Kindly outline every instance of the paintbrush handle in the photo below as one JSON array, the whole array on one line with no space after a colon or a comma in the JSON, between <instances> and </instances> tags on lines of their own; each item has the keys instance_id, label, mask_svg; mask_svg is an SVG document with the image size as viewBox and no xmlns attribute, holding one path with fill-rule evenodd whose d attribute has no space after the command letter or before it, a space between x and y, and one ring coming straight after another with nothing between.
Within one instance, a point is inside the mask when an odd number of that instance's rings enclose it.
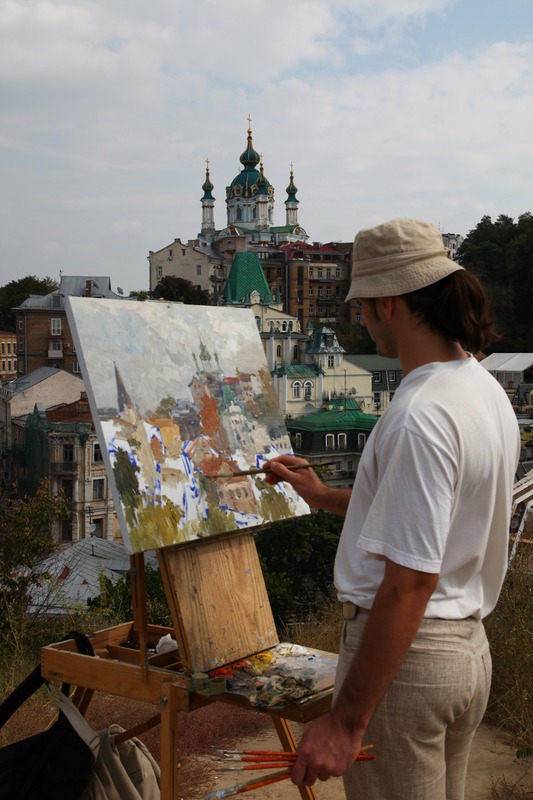
<instances>
[{"instance_id":1,"label":"paintbrush handle","mask_svg":"<svg viewBox=\"0 0 533 800\"><path fill-rule=\"evenodd\" d=\"M255 778L247 782L213 792L207 796L204 800L224 800L229 797L248 791L288 778L290 774L287 769L280 772L272 773L259 780Z\"/></svg>"}]
</instances>

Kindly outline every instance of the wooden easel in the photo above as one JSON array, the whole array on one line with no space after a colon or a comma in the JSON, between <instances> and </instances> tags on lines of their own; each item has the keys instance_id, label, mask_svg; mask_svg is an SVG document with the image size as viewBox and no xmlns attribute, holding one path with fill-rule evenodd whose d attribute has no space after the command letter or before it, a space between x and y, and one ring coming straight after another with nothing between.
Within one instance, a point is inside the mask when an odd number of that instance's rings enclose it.
<instances>
[{"instance_id":1,"label":"wooden easel","mask_svg":"<svg viewBox=\"0 0 533 800\"><path fill-rule=\"evenodd\" d=\"M158 551L162 577L174 627L169 629L147 623L144 557L142 553L131 557L133 621L98 632L90 639L99 659L77 653L72 639L42 649L42 674L46 679L68 682L77 687L73 700L84 714L95 690L150 703L158 707L158 713L120 736L121 741L136 736L160 722L161 752L161 800L178 800L178 712L192 711L212 702L221 701L251 709L247 698L229 693L213 696L191 691L189 673L205 672L269 648L279 643L253 536L249 531L222 538L202 541ZM272 720L284 750L295 750L297 746L290 722L309 722L330 710L332 687L307 700L266 711ZM148 646L171 632L179 644L179 660L177 651L158 655L149 655ZM302 800L317 800L314 788L303 786L298 788ZM138 649L132 650L121 646L125 641L137 643Z\"/></svg>"}]
</instances>

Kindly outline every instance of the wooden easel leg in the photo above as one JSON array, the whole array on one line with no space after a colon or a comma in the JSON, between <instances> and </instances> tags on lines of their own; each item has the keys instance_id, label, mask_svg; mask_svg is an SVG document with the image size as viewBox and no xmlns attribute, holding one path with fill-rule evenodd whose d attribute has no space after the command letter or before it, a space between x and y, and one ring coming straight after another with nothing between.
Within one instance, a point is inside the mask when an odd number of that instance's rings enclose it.
<instances>
[{"instance_id":1,"label":"wooden easel leg","mask_svg":"<svg viewBox=\"0 0 533 800\"><path fill-rule=\"evenodd\" d=\"M82 715L85 716L91 701L95 690L78 686L75 690L72 696L72 701L76 706Z\"/></svg>"},{"instance_id":2,"label":"wooden easel leg","mask_svg":"<svg viewBox=\"0 0 533 800\"><path fill-rule=\"evenodd\" d=\"M283 749L289 751L296 751L297 747L297 743L289 721L283 718L275 716L271 716ZM313 787L305 786L302 785L298 787L302 800L317 800L317 796Z\"/></svg>"},{"instance_id":3,"label":"wooden easel leg","mask_svg":"<svg viewBox=\"0 0 533 800\"><path fill-rule=\"evenodd\" d=\"M161 800L178 800L178 765L179 761L178 744L178 711L183 710L182 696L183 690L178 687L170 685L167 692L166 701L162 706L161 715L161 731L160 735L161 747Z\"/></svg>"},{"instance_id":4,"label":"wooden easel leg","mask_svg":"<svg viewBox=\"0 0 533 800\"><path fill-rule=\"evenodd\" d=\"M134 627L139 636L140 658L140 666L142 679L147 680L147 618L146 595L146 586L144 553L141 552L130 556L131 577L132 587L132 602Z\"/></svg>"}]
</instances>

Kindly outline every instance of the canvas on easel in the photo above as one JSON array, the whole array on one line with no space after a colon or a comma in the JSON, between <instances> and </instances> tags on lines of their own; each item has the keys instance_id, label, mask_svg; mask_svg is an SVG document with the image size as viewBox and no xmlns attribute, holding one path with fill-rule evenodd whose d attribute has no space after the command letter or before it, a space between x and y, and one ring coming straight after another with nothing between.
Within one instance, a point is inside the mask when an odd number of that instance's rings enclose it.
<instances>
[{"instance_id":1,"label":"canvas on easel","mask_svg":"<svg viewBox=\"0 0 533 800\"><path fill-rule=\"evenodd\" d=\"M252 310L178 304L70 297L66 299L66 309L108 475L124 542L131 553L182 544L230 532L237 532L309 512L308 506L287 483L272 488L261 475L238 474L261 466L270 459L291 449Z\"/></svg>"}]
</instances>

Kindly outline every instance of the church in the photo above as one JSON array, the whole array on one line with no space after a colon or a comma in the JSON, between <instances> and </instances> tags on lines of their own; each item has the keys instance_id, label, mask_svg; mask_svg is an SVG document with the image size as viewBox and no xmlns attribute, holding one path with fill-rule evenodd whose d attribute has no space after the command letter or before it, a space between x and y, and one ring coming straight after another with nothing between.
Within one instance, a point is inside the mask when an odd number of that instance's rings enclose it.
<instances>
[{"instance_id":1,"label":"church","mask_svg":"<svg viewBox=\"0 0 533 800\"><path fill-rule=\"evenodd\" d=\"M241 168L225 189L225 225L217 229L215 221L215 186L211 180L209 161L207 165L201 200L201 228L196 238L185 241L177 238L163 248L149 253L149 286L151 291L165 276L181 277L210 292L215 304L234 305L250 305L249 294L254 289L259 292L261 302L269 305L273 302L281 311L296 318L302 331L313 325L334 325L355 321L355 305L343 303L349 286L352 243L309 243L309 235L299 222L299 204L292 163L286 190L284 225L275 225L275 189L266 177L263 158L254 147L251 121L249 117L246 146L239 159ZM254 283L260 274L259 285Z\"/></svg>"}]
</instances>

